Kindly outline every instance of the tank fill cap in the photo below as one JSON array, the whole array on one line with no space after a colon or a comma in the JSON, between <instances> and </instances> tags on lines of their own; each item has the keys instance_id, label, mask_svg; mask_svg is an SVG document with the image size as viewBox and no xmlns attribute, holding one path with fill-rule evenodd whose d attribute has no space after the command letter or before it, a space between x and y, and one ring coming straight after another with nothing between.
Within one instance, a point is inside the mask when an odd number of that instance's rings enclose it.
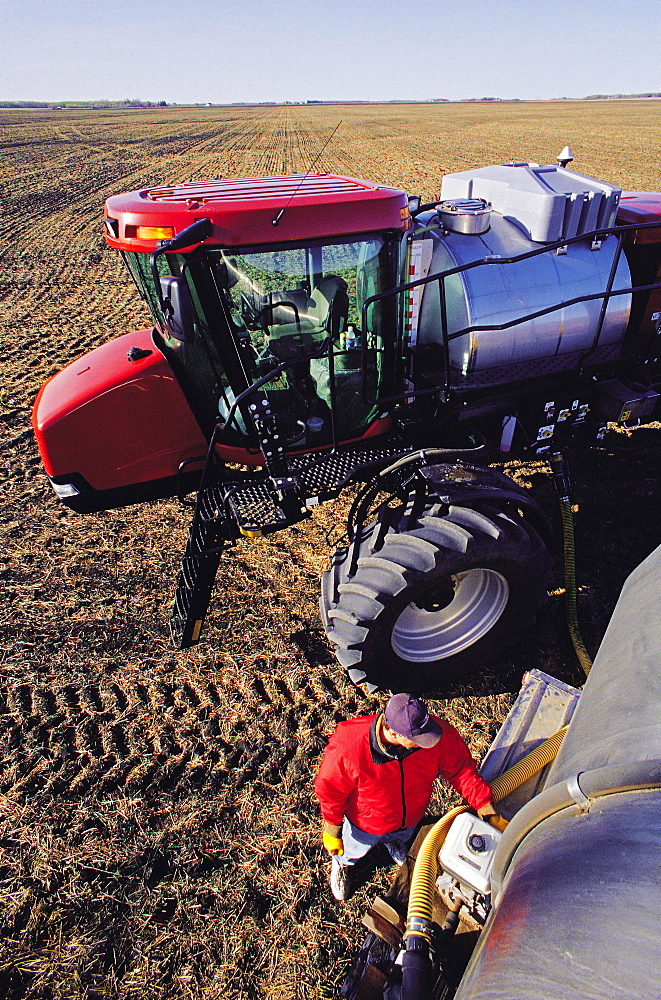
<instances>
[{"instance_id":1,"label":"tank fill cap","mask_svg":"<svg viewBox=\"0 0 661 1000\"><path fill-rule=\"evenodd\" d=\"M491 204L484 199L478 198L460 198L458 199L444 200L438 204L437 209L442 223L449 231L470 235L485 233L490 227Z\"/></svg>"}]
</instances>

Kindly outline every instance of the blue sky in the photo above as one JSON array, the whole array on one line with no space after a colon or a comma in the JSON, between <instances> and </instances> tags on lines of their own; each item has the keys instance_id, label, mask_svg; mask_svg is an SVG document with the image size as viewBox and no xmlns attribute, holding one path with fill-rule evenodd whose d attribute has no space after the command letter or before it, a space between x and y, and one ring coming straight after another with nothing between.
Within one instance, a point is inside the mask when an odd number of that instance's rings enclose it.
<instances>
[{"instance_id":1,"label":"blue sky","mask_svg":"<svg viewBox=\"0 0 661 1000\"><path fill-rule=\"evenodd\" d=\"M489 97L538 99L661 90L661 0L385 0L151 0L0 0L0 100L136 99L182 103L251 101L370 100Z\"/></svg>"}]
</instances>

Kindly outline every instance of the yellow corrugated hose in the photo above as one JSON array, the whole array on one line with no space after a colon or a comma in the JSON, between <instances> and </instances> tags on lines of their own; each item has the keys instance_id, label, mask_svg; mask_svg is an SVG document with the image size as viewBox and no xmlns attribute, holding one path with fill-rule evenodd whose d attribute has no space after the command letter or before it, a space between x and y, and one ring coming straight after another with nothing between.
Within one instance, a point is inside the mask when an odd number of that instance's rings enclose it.
<instances>
[{"instance_id":1,"label":"yellow corrugated hose","mask_svg":"<svg viewBox=\"0 0 661 1000\"><path fill-rule=\"evenodd\" d=\"M452 809L447 813L434 825L426 836L417 854L411 882L407 915L406 937L422 937L431 943L431 923L434 887L437 874L437 856L454 819L469 808L466 806L460 806Z\"/></svg>"},{"instance_id":2,"label":"yellow corrugated hose","mask_svg":"<svg viewBox=\"0 0 661 1000\"><path fill-rule=\"evenodd\" d=\"M568 728L567 724L553 735L545 740L490 783L493 794L494 803L500 801L553 760L556 757Z\"/></svg>"},{"instance_id":3,"label":"yellow corrugated hose","mask_svg":"<svg viewBox=\"0 0 661 1000\"><path fill-rule=\"evenodd\" d=\"M426 836L417 855L411 882L407 918L406 937L422 937L431 944L431 930L433 897L438 865L438 854L453 820L469 807L460 806L452 809L435 824ZM540 744L510 768L490 783L494 798L494 802L498 802L553 760L556 756L568 727L566 726Z\"/></svg>"},{"instance_id":4,"label":"yellow corrugated hose","mask_svg":"<svg viewBox=\"0 0 661 1000\"><path fill-rule=\"evenodd\" d=\"M578 660L586 676L590 673L592 663L589 655L584 645L579 629L577 611L577 602L574 547L574 532L572 506L568 498L562 497L560 501L561 514L563 527L565 577L568 628Z\"/></svg>"}]
</instances>

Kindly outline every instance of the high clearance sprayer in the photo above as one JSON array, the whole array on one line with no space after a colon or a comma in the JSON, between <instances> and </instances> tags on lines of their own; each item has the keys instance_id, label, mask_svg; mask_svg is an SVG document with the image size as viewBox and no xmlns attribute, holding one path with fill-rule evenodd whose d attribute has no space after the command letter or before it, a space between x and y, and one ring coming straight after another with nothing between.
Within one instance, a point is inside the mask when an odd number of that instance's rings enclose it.
<instances>
[{"instance_id":1,"label":"high clearance sprayer","mask_svg":"<svg viewBox=\"0 0 661 1000\"><path fill-rule=\"evenodd\" d=\"M32 420L52 488L65 504L82 514L197 491L196 504L176 593L171 629L180 648L199 642L220 558L238 539L272 533L303 520L315 505L354 487L347 537L322 579L321 612L327 636L353 682L398 690L427 690L446 678L487 662L534 620L552 582L548 520L527 492L486 463L486 456L525 452L552 457L562 482L560 446L574 434L599 440L608 421L633 422L652 417L659 398L661 345L661 193L632 193L569 170L571 151L566 147L555 165L509 163L445 175L437 202L425 204L397 189L351 178L320 173L171 184L112 196L105 206L106 240L119 251L152 316L152 326L109 341L57 373L39 392Z\"/></svg>"}]
</instances>

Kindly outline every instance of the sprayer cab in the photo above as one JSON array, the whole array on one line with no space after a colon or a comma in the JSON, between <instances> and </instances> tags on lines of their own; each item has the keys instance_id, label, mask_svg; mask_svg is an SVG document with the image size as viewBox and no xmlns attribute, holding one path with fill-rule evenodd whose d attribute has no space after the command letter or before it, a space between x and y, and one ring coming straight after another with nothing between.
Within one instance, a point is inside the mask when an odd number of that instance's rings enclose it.
<instances>
[{"instance_id":1,"label":"sprayer cab","mask_svg":"<svg viewBox=\"0 0 661 1000\"><path fill-rule=\"evenodd\" d=\"M357 439L383 429L381 408L373 402L383 391L362 392L361 347L370 345L372 381L385 387L393 370L397 317L391 303L372 305L364 319L362 306L370 296L403 280L403 236L411 225L406 194L402 191L344 177L319 174L182 184L139 191L109 198L105 213L107 241L121 253L156 323L155 343L172 368L207 440L218 422L225 423L217 442L225 458L263 466L263 443L254 419L263 404L254 389L260 383L274 423L272 447L288 452Z\"/></svg>"}]
</instances>

